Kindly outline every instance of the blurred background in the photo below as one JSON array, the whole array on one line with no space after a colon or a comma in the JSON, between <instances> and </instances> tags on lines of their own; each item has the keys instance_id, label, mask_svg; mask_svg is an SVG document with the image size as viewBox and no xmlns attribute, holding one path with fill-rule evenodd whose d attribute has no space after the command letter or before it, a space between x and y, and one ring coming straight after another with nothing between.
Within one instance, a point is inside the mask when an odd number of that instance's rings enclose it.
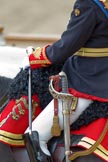
<instances>
[{"instance_id":1,"label":"blurred background","mask_svg":"<svg viewBox=\"0 0 108 162\"><path fill-rule=\"evenodd\" d=\"M70 16L70 15L74 1L74 0L69 1L65 0L16 0L0 0L0 24L4 26L5 30L4 29L5 33L28 33L32 34L36 33L47 34L45 33L52 34L61 34L65 28Z\"/></svg>"},{"instance_id":2,"label":"blurred background","mask_svg":"<svg viewBox=\"0 0 108 162\"><path fill-rule=\"evenodd\" d=\"M25 48L29 46L35 46L33 47L42 46L52 43L59 39L61 34L65 30L70 17L74 2L74 0L69 1L65 0L8 0L0 0L0 26L4 27L3 34L4 39L5 37L5 42L2 41L2 35L1 37L2 31L2 27L0 30L0 75L9 77L13 78L19 71L22 66L24 58L27 56Z\"/></svg>"}]
</instances>

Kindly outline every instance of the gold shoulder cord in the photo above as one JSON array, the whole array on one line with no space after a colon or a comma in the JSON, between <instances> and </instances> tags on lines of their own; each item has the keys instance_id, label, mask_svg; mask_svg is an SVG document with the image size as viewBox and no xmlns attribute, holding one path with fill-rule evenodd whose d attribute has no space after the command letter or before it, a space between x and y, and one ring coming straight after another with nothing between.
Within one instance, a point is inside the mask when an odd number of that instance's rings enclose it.
<instances>
[{"instance_id":1,"label":"gold shoulder cord","mask_svg":"<svg viewBox=\"0 0 108 162\"><path fill-rule=\"evenodd\" d=\"M100 0L100 2L102 2L107 10L108 8L108 0Z\"/></svg>"},{"instance_id":2,"label":"gold shoulder cord","mask_svg":"<svg viewBox=\"0 0 108 162\"><path fill-rule=\"evenodd\" d=\"M93 145L87 150L82 151L78 151L74 153L71 154L73 155L69 155L69 160L73 160L78 157L83 156L89 155L90 154L94 152L99 144L101 143L106 134L108 130L108 118L106 122L106 123L102 132L100 136L96 142L93 144L95 145Z\"/></svg>"}]
</instances>

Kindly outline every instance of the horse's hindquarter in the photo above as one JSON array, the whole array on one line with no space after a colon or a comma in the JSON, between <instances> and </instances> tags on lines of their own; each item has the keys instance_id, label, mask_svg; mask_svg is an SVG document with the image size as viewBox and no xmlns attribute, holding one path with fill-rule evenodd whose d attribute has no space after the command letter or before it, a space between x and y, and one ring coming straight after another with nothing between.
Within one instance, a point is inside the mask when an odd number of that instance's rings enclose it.
<instances>
[{"instance_id":1,"label":"horse's hindquarter","mask_svg":"<svg viewBox=\"0 0 108 162\"><path fill-rule=\"evenodd\" d=\"M25 147L12 147L12 150L14 158L18 161L16 162L30 162L30 160L28 154L28 153Z\"/></svg>"}]
</instances>

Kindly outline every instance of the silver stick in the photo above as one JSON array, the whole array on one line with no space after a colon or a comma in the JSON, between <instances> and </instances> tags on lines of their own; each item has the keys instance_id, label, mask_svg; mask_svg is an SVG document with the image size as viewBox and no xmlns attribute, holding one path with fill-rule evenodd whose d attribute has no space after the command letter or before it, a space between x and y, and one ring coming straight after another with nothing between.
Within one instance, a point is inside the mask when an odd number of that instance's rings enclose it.
<instances>
[{"instance_id":1,"label":"silver stick","mask_svg":"<svg viewBox=\"0 0 108 162\"><path fill-rule=\"evenodd\" d=\"M28 72L29 73L29 78L28 78L28 109L29 109L29 115L28 115L28 118L29 118L29 134L32 134L32 93L31 90L32 90L32 83L31 82L32 79L31 79L32 77L31 77L31 68L29 67L29 72ZM29 57L30 54L35 50L33 47L30 46L26 49L27 57ZM29 58L28 58L29 59Z\"/></svg>"},{"instance_id":2,"label":"silver stick","mask_svg":"<svg viewBox=\"0 0 108 162\"><path fill-rule=\"evenodd\" d=\"M28 89L28 102L29 116L29 134L33 133L32 132L32 101L31 88L31 70L29 67L29 76Z\"/></svg>"}]
</instances>

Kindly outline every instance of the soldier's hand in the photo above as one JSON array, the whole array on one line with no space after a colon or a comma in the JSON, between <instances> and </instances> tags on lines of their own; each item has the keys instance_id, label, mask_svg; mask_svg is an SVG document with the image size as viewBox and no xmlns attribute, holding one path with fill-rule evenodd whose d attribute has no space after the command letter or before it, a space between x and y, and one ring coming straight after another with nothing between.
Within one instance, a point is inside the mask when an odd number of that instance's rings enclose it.
<instances>
[{"instance_id":1,"label":"soldier's hand","mask_svg":"<svg viewBox=\"0 0 108 162\"><path fill-rule=\"evenodd\" d=\"M29 47L27 48L27 52L29 57L30 67L33 69L35 69L48 66L53 63L47 58L46 52L46 48L50 45L48 45L44 47L37 47L35 50L33 47Z\"/></svg>"},{"instance_id":2,"label":"soldier's hand","mask_svg":"<svg viewBox=\"0 0 108 162\"><path fill-rule=\"evenodd\" d=\"M29 57L33 52L34 51L35 51L34 47L30 46L26 48L26 51L27 55L24 59L22 63L22 68L24 69L28 67L30 67L29 58Z\"/></svg>"}]
</instances>

